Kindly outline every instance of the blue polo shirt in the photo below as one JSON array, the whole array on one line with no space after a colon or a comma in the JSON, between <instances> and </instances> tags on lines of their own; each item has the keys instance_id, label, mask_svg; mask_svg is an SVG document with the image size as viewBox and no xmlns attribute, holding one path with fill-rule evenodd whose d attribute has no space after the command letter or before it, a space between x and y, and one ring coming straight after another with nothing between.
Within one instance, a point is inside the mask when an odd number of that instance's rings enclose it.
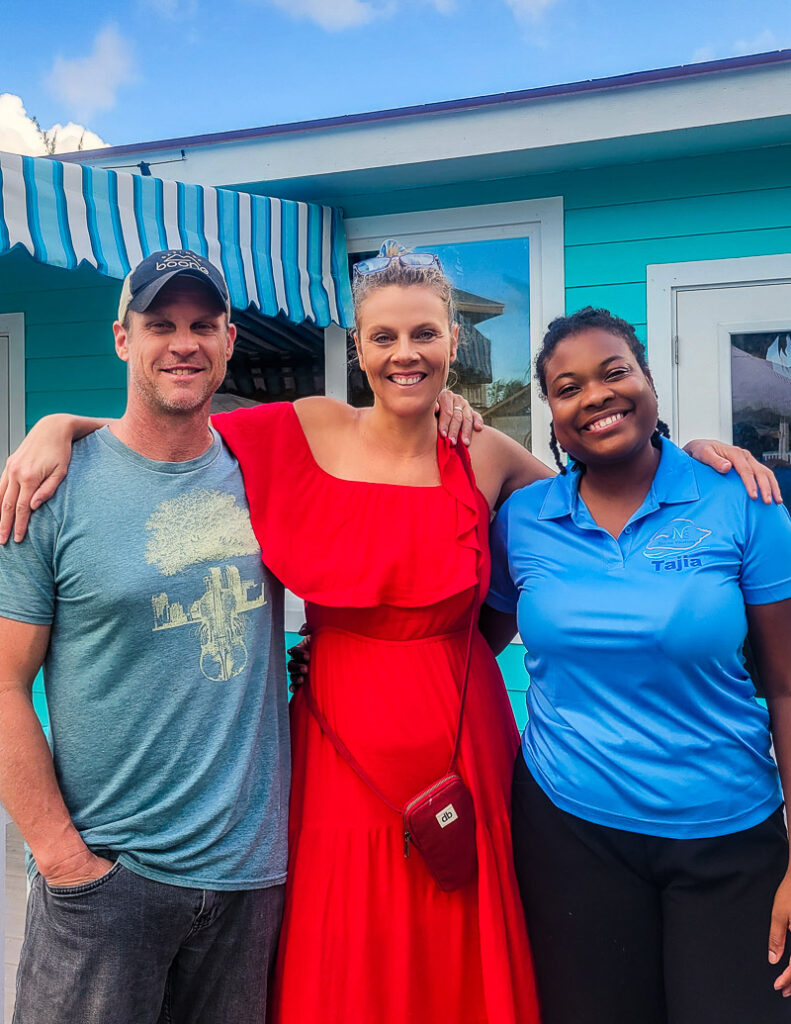
<instances>
[{"instance_id":1,"label":"blue polo shirt","mask_svg":"<svg viewBox=\"0 0 791 1024\"><path fill-rule=\"evenodd\" d=\"M751 500L734 472L725 477L698 463L668 441L663 441L659 465L650 491L617 540L596 525L578 491L578 472L539 482L512 495L499 512L492 529L493 572L488 604L502 612L516 612L531 681L527 696L529 720L521 743L527 766L548 797L563 810L595 823L645 834L677 838L717 836L746 829L765 819L781 802L778 774L771 754L768 714L756 699L741 653L747 627L745 606L791 599L791 519L786 508Z\"/></svg>"}]
</instances>

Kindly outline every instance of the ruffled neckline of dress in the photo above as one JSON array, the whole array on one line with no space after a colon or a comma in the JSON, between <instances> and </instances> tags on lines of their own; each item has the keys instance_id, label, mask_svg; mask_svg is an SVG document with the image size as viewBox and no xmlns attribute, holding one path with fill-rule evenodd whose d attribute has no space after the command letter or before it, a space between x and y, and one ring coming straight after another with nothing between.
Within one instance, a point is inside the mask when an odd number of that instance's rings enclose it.
<instances>
[{"instance_id":1,"label":"ruffled neckline of dress","mask_svg":"<svg viewBox=\"0 0 791 1024\"><path fill-rule=\"evenodd\" d=\"M332 607L372 607L382 604L404 607L428 606L475 586L480 568L488 575L488 504L474 483L467 450L438 436L437 449L440 485L427 487L344 479L330 474L318 465L295 409L290 403L277 403L215 416L213 424L237 458L243 473L253 528L265 563L289 589L307 601ZM488 580L482 580L481 593L485 593Z\"/></svg>"}]
</instances>

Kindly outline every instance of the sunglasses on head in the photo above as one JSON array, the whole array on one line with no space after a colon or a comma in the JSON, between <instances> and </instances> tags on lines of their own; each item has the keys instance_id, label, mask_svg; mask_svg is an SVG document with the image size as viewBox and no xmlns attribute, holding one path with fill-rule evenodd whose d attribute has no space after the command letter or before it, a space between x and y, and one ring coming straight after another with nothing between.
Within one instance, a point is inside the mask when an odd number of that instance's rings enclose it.
<instances>
[{"instance_id":1,"label":"sunglasses on head","mask_svg":"<svg viewBox=\"0 0 791 1024\"><path fill-rule=\"evenodd\" d=\"M366 276L378 273L384 270L394 261L399 261L403 267L424 268L434 265L441 266L438 256L432 253L405 252L389 256L379 255L355 264L353 268L354 275Z\"/></svg>"}]
</instances>

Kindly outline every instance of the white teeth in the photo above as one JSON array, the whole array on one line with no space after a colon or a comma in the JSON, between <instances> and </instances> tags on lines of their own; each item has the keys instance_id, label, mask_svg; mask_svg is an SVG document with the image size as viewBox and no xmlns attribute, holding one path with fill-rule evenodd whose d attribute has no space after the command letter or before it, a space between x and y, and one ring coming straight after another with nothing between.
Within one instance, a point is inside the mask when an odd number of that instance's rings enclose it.
<instances>
[{"instance_id":1,"label":"white teeth","mask_svg":"<svg viewBox=\"0 0 791 1024\"><path fill-rule=\"evenodd\" d=\"M625 413L615 413L617 414L612 414L587 425L585 429L592 432L600 430L624 418Z\"/></svg>"},{"instance_id":2,"label":"white teeth","mask_svg":"<svg viewBox=\"0 0 791 1024\"><path fill-rule=\"evenodd\" d=\"M418 383L423 379L423 375L409 376L391 375L390 379L397 384L404 386L410 386Z\"/></svg>"},{"instance_id":3,"label":"white teeth","mask_svg":"<svg viewBox=\"0 0 791 1024\"><path fill-rule=\"evenodd\" d=\"M175 375L179 375L183 376L190 375L197 372L197 368L173 368L166 371L167 372Z\"/></svg>"}]
</instances>

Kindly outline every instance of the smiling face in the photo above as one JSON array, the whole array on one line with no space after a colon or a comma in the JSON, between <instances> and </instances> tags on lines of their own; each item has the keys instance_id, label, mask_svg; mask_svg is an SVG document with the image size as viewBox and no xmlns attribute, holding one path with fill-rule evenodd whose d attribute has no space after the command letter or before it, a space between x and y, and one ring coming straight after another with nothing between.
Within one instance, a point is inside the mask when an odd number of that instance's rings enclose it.
<instances>
[{"instance_id":1,"label":"smiling face","mask_svg":"<svg viewBox=\"0 0 791 1024\"><path fill-rule=\"evenodd\" d=\"M650 378L643 372L625 340L603 328L591 327L565 338L557 344L546 364L547 395L558 442L575 459L587 465L627 460L640 455L648 444L656 426L658 414L657 398Z\"/></svg>"},{"instance_id":2,"label":"smiling face","mask_svg":"<svg viewBox=\"0 0 791 1024\"><path fill-rule=\"evenodd\" d=\"M128 364L130 385L129 401L142 403L153 411L171 413L191 413L208 404L225 376L227 362L233 350L235 327L227 322L227 317L217 297L196 279L177 277L164 286L148 310L142 313L128 312L126 325L114 323L117 355Z\"/></svg>"},{"instance_id":3,"label":"smiling face","mask_svg":"<svg viewBox=\"0 0 791 1024\"><path fill-rule=\"evenodd\" d=\"M366 373L377 404L401 415L416 415L433 408L436 399L446 382L450 364L456 356L459 326L449 324L446 302L430 287L419 285L389 285L370 291L358 310L358 330L354 336L361 367Z\"/></svg>"}]
</instances>

